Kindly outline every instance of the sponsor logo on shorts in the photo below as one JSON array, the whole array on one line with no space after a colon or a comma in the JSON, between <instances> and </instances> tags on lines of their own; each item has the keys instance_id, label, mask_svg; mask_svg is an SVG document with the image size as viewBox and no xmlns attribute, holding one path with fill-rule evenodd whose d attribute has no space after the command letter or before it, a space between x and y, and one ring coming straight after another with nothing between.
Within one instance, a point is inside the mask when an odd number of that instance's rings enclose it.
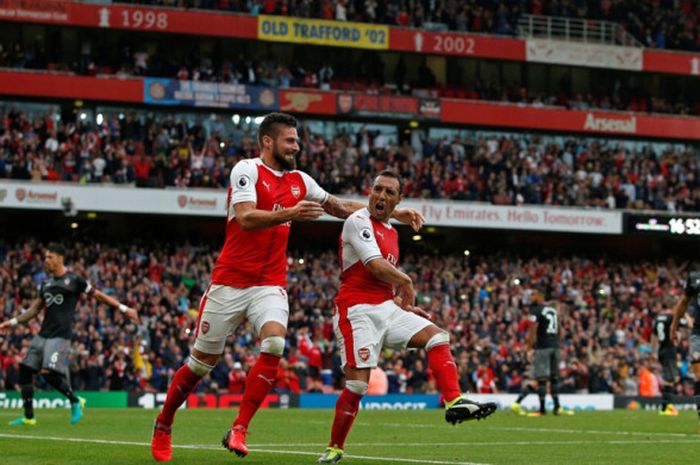
<instances>
[{"instance_id":1,"label":"sponsor logo on shorts","mask_svg":"<svg viewBox=\"0 0 700 465\"><path fill-rule=\"evenodd\" d=\"M208 321L203 321L201 325L201 328L202 334L206 334L209 330L210 329L210 325Z\"/></svg>"},{"instance_id":2,"label":"sponsor logo on shorts","mask_svg":"<svg viewBox=\"0 0 700 465\"><path fill-rule=\"evenodd\" d=\"M358 350L358 354L360 359L365 362L369 359L370 355L370 351L368 348L364 347Z\"/></svg>"}]
</instances>

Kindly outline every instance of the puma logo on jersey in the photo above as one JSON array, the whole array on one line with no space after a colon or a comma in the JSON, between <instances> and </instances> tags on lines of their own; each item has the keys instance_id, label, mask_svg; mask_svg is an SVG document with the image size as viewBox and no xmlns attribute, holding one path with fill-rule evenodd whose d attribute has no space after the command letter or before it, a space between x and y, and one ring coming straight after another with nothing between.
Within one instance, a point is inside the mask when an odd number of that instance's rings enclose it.
<instances>
[{"instance_id":1,"label":"puma logo on jersey","mask_svg":"<svg viewBox=\"0 0 700 465\"><path fill-rule=\"evenodd\" d=\"M258 374L257 376L262 379L266 382L271 386L273 385L274 379L275 378L268 378L261 374Z\"/></svg>"},{"instance_id":2,"label":"puma logo on jersey","mask_svg":"<svg viewBox=\"0 0 700 465\"><path fill-rule=\"evenodd\" d=\"M263 180L262 182L263 186L267 189L268 193L271 189L271 187L267 181Z\"/></svg>"},{"instance_id":3,"label":"puma logo on jersey","mask_svg":"<svg viewBox=\"0 0 700 465\"><path fill-rule=\"evenodd\" d=\"M383 233L380 231L375 231L375 234L383 239L384 237Z\"/></svg>"}]
</instances>

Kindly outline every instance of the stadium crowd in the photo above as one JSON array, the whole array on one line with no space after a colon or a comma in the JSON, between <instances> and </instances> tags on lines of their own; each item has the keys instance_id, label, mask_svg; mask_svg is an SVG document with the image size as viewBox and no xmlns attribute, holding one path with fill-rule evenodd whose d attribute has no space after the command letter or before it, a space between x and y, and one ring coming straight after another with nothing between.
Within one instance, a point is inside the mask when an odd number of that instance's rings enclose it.
<instances>
[{"instance_id":1,"label":"stadium crowd","mask_svg":"<svg viewBox=\"0 0 700 465\"><path fill-rule=\"evenodd\" d=\"M579 0L521 0L515 1L493 0L472 0L461 2L454 0L395 0L386 2L373 0L132 0L125 2L175 7L213 9L240 13L292 16L330 20L366 22L408 27L429 28L513 36L518 35L518 21L522 14L543 15L577 19L593 19L619 23L641 43L648 47L694 51L700 50L700 3L696 0L665 1L651 0L634 1L630 0L602 0L594 2Z\"/></svg>"},{"instance_id":2,"label":"stadium crowd","mask_svg":"<svg viewBox=\"0 0 700 465\"><path fill-rule=\"evenodd\" d=\"M527 88L525 77L518 82L507 76L445 82L438 81L432 69L424 62L413 70L409 70L405 61L400 59L391 73L385 73L386 65L378 54L364 54L356 60L329 62L313 66L302 63L278 60L273 57L262 59L241 53L238 57L202 52L196 44L188 49L168 49L130 45L114 45L122 50L116 55L94 50L90 41L84 38L80 53L66 62L51 57L59 52L46 50L47 45L40 41L25 46L17 42L0 44L0 67L68 72L91 76L114 75L121 77L141 76L146 77L166 77L192 81L250 85L281 88L313 88L383 95L412 95L421 97L466 99L516 103L537 106L556 106L576 110L597 109L669 114L700 115L700 102L693 98L691 92L673 87L662 89L664 95L654 95L640 86L636 76L631 75L608 78L596 77L595 83L588 92L574 91L571 74L564 74L556 86L546 92L537 92ZM415 75L416 79L406 79L407 75Z\"/></svg>"},{"instance_id":3,"label":"stadium crowd","mask_svg":"<svg viewBox=\"0 0 700 465\"><path fill-rule=\"evenodd\" d=\"M687 265L672 261L631 261L601 257L593 259L574 256L531 257L500 253L449 256L407 252L400 265L416 282L418 304L430 312L435 322L450 331L462 389L477 392L518 392L528 366L524 340L529 323L527 310L532 289L541 288L560 308L563 344L561 369L563 392L608 392L631 395L657 393L660 370L650 343L653 316L670 307L681 293ZM140 310L141 325L128 324L122 314L84 297L79 301L72 345L71 379L75 389L164 392L174 371L186 357L194 337L198 303L217 255L213 247L189 244L125 243L117 245L94 242L73 244L67 258L70 268L104 291ZM281 392L326 392L339 388L342 374L331 322L332 300L339 284L336 253L295 249L288 256L290 315L287 350L274 387ZM37 297L37 286L44 277L40 244L32 240L14 243L0 241L0 316L10 317ZM231 338L220 363L197 389L204 391L241 392L247 369L254 360L255 341L251 325L245 322ZM434 382L423 351L403 352L386 350L381 366L388 392L435 392ZM39 327L37 319L27 328L20 326L0 341L0 389L16 389L20 356ZM684 338L677 360L683 379L688 379L688 341Z\"/></svg>"},{"instance_id":4,"label":"stadium crowd","mask_svg":"<svg viewBox=\"0 0 700 465\"><path fill-rule=\"evenodd\" d=\"M379 132L363 129L352 135L340 131L330 140L305 128L301 131L303 149L298 158L299 168L309 173L328 191L335 194L362 195L367 192L374 174L386 168L395 169L405 178L405 197L483 201L498 204L532 204L681 211L700 211L700 168L697 149L689 146L682 150L672 148L656 153L649 146L635 152L611 141L570 139L563 142L540 135L497 135L414 140L399 145ZM2 115L0 131L0 178L38 181L68 181L84 183L131 183L141 187L194 187L227 188L230 168L240 159L256 156L257 147L252 133L239 125L229 130L221 119L193 122L163 114L147 117L136 112L105 114L100 124L78 118L78 123L57 122L53 114L30 117L21 111L9 110Z\"/></svg>"}]
</instances>

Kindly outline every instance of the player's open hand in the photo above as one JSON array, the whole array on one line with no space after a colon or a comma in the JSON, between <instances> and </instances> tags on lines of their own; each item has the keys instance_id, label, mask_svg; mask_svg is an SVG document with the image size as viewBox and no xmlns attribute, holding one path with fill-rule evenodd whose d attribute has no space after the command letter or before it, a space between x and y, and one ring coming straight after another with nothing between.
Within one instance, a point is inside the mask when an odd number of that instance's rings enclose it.
<instances>
[{"instance_id":1,"label":"player's open hand","mask_svg":"<svg viewBox=\"0 0 700 465\"><path fill-rule=\"evenodd\" d=\"M404 310L415 314L426 319L431 320L431 314L426 311L420 307L413 305L408 305L402 308L404 309Z\"/></svg>"},{"instance_id":2,"label":"player's open hand","mask_svg":"<svg viewBox=\"0 0 700 465\"><path fill-rule=\"evenodd\" d=\"M10 320L3 321L5 322L0 323L0 334L5 334L9 331L12 326Z\"/></svg>"},{"instance_id":3,"label":"player's open hand","mask_svg":"<svg viewBox=\"0 0 700 465\"><path fill-rule=\"evenodd\" d=\"M397 220L405 224L409 224L414 231L418 232L422 227L425 221L425 219L421 213L414 209L410 208L401 208L394 211L393 217Z\"/></svg>"},{"instance_id":4,"label":"player's open hand","mask_svg":"<svg viewBox=\"0 0 700 465\"><path fill-rule=\"evenodd\" d=\"M678 331L678 326L673 324L672 324L670 329L670 333L672 344L675 346L677 346L679 342Z\"/></svg>"},{"instance_id":5,"label":"player's open hand","mask_svg":"<svg viewBox=\"0 0 700 465\"><path fill-rule=\"evenodd\" d=\"M126 316L128 318L133 322L138 324L140 321L138 313L134 308L128 307L124 313Z\"/></svg>"},{"instance_id":6,"label":"player's open hand","mask_svg":"<svg viewBox=\"0 0 700 465\"><path fill-rule=\"evenodd\" d=\"M293 221L311 221L317 219L324 214L324 210L320 203L310 201L302 200L293 207L294 213Z\"/></svg>"},{"instance_id":7,"label":"player's open hand","mask_svg":"<svg viewBox=\"0 0 700 465\"><path fill-rule=\"evenodd\" d=\"M403 309L407 311L407 307L415 305L415 291L412 284L406 284L399 286L396 290L396 294L394 298L394 302Z\"/></svg>"}]
</instances>

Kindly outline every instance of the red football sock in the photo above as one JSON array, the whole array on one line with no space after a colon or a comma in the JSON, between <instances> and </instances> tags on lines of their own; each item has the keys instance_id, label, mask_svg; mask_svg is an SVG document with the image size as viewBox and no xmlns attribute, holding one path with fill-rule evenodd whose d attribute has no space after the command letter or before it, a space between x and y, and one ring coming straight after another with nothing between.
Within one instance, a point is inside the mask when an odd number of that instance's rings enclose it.
<instances>
[{"instance_id":1,"label":"red football sock","mask_svg":"<svg viewBox=\"0 0 700 465\"><path fill-rule=\"evenodd\" d=\"M360 400L362 399L362 395L356 394L344 388L336 404L334 421L332 426L330 446L342 449L344 448L344 444L359 409Z\"/></svg>"},{"instance_id":2,"label":"red football sock","mask_svg":"<svg viewBox=\"0 0 700 465\"><path fill-rule=\"evenodd\" d=\"M177 410L187 398L197 385L201 378L192 371L186 363L175 374L170 385L166 396L166 400L160 413L157 419L159 423L169 426L173 423L174 417Z\"/></svg>"},{"instance_id":3,"label":"red football sock","mask_svg":"<svg viewBox=\"0 0 700 465\"><path fill-rule=\"evenodd\" d=\"M451 353L449 344L440 344L428 350L428 364L436 379L437 387L440 391L443 399L446 403L452 401L461 395L461 391L459 385L456 365Z\"/></svg>"},{"instance_id":4,"label":"red football sock","mask_svg":"<svg viewBox=\"0 0 700 465\"><path fill-rule=\"evenodd\" d=\"M246 378L245 389L238 414L232 426L242 425L247 429L251 420L274 384L277 377L278 366L281 357L265 353L261 353L257 361L248 374Z\"/></svg>"}]
</instances>

